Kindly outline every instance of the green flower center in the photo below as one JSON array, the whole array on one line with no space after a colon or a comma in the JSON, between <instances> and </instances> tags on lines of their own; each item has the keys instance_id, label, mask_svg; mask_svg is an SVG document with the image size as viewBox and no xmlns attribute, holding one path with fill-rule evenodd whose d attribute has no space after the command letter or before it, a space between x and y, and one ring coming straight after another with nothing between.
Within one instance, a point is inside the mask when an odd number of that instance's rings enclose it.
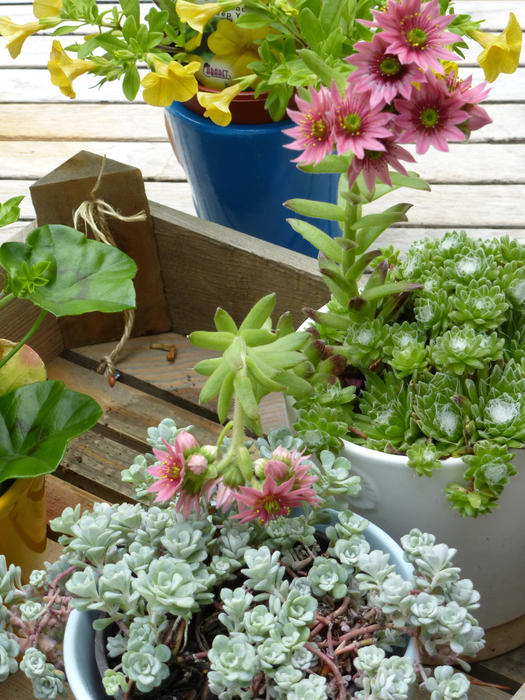
<instances>
[{"instance_id":1,"label":"green flower center","mask_svg":"<svg viewBox=\"0 0 525 700\"><path fill-rule=\"evenodd\" d=\"M180 473L180 468L171 456L162 461L162 468L163 478L171 480L175 480L179 477Z\"/></svg>"},{"instance_id":2,"label":"green flower center","mask_svg":"<svg viewBox=\"0 0 525 700\"><path fill-rule=\"evenodd\" d=\"M375 161L381 158L384 154L384 152L380 151L365 150L365 154L367 159L373 161Z\"/></svg>"},{"instance_id":3,"label":"green flower center","mask_svg":"<svg viewBox=\"0 0 525 700\"><path fill-rule=\"evenodd\" d=\"M439 114L437 110L431 107L427 107L421 112L420 116L420 120L422 125L427 128L433 128L438 125L439 119Z\"/></svg>"},{"instance_id":4,"label":"green flower center","mask_svg":"<svg viewBox=\"0 0 525 700\"><path fill-rule=\"evenodd\" d=\"M408 41L413 47L418 48L424 48L428 38L427 33L422 29L418 27L414 27L408 31L407 36Z\"/></svg>"},{"instance_id":5,"label":"green flower center","mask_svg":"<svg viewBox=\"0 0 525 700\"><path fill-rule=\"evenodd\" d=\"M311 137L321 142L325 137L327 128L325 122L320 119L311 122L310 133Z\"/></svg>"},{"instance_id":6,"label":"green flower center","mask_svg":"<svg viewBox=\"0 0 525 700\"><path fill-rule=\"evenodd\" d=\"M278 500L272 497L269 497L266 501L264 505L265 510L269 513L273 514L278 512L280 507L280 504Z\"/></svg>"},{"instance_id":7,"label":"green flower center","mask_svg":"<svg viewBox=\"0 0 525 700\"><path fill-rule=\"evenodd\" d=\"M360 116L356 113L349 113L343 120L343 127L346 132L355 135L359 135L362 122Z\"/></svg>"},{"instance_id":8,"label":"green flower center","mask_svg":"<svg viewBox=\"0 0 525 700\"><path fill-rule=\"evenodd\" d=\"M395 55L386 54L379 64L380 71L387 76L395 76L399 74L401 70L401 64Z\"/></svg>"}]
</instances>

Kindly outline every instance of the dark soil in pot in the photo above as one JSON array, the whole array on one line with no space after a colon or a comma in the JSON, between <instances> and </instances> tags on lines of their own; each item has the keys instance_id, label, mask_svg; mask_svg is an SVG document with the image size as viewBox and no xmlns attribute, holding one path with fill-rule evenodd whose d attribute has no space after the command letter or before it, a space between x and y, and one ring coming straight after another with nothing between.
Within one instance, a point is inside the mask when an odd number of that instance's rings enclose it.
<instances>
[{"instance_id":1,"label":"dark soil in pot","mask_svg":"<svg viewBox=\"0 0 525 700\"><path fill-rule=\"evenodd\" d=\"M196 629L199 628L199 634L206 642L210 648L215 635L226 632L225 628L217 619L219 612L211 605L201 611L206 622L201 622L201 613L190 625L187 644L184 652L169 663L171 674L159 687L148 693L143 693L134 687L126 697L121 691L115 697L119 700L173 700L218 700L216 696L209 691L206 676L208 665L205 661L200 664L194 659L193 654L200 651L196 636ZM113 668L120 663L120 657L108 658L106 651L106 637L115 635L118 630L117 625L112 625L103 631L97 631L95 637L95 655L98 668L102 676L107 668Z\"/></svg>"}]
</instances>

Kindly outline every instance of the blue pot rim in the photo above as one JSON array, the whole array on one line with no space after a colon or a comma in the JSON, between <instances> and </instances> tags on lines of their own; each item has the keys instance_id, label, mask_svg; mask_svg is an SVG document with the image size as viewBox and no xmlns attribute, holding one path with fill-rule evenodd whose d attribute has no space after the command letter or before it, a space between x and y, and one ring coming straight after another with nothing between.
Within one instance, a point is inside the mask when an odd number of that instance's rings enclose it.
<instances>
[{"instance_id":1,"label":"blue pot rim","mask_svg":"<svg viewBox=\"0 0 525 700\"><path fill-rule=\"evenodd\" d=\"M197 128L197 126L205 132L216 135L218 133L227 131L229 136L237 134L247 136L251 134L269 134L293 127L295 125L293 121L289 120L285 120L260 124L230 124L225 127L219 126L215 124L209 119L201 116L184 107L183 103L175 102L165 108L167 113L175 118L180 119Z\"/></svg>"}]
</instances>

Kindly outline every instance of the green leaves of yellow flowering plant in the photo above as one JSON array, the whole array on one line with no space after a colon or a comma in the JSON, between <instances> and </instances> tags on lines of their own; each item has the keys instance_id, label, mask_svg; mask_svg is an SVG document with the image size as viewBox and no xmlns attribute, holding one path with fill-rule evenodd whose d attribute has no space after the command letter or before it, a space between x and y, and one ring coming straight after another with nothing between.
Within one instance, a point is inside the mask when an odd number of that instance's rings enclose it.
<instances>
[{"instance_id":1,"label":"green leaves of yellow flowering plant","mask_svg":"<svg viewBox=\"0 0 525 700\"><path fill-rule=\"evenodd\" d=\"M463 232L450 232L440 240L417 241L403 258L388 250L363 284L362 297L369 288L379 290L372 307L354 298L342 305L341 285L329 278L332 296L326 311L310 313L316 325L312 331L328 353L345 359L345 366L330 378L339 387L358 387L356 400L345 406L319 401L320 389L297 403L299 411L296 429L312 450L319 451L344 438L375 449L406 456L418 475L429 477L447 456L462 457L467 465L464 483L448 484L446 499L464 515L475 516L492 511L508 479L515 473L510 450L525 446L525 357L523 328L525 320L525 246L506 237L486 241L470 238ZM382 292L403 284L408 286L390 295ZM385 280L377 287L373 286L382 274ZM326 392L327 397L334 391L333 384Z\"/></svg>"}]
</instances>

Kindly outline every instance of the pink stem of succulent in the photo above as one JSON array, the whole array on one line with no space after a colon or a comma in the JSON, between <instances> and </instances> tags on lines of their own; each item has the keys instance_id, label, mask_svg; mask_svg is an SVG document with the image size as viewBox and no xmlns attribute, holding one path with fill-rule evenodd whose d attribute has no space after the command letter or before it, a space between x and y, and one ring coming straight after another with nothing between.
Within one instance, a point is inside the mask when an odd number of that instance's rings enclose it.
<instances>
[{"instance_id":1,"label":"pink stem of succulent","mask_svg":"<svg viewBox=\"0 0 525 700\"><path fill-rule=\"evenodd\" d=\"M338 696L338 700L346 700L346 685L341 673L336 663L327 655L323 652L314 644L306 643L304 647L315 655L325 664L330 668L336 680L339 691Z\"/></svg>"}]
</instances>

